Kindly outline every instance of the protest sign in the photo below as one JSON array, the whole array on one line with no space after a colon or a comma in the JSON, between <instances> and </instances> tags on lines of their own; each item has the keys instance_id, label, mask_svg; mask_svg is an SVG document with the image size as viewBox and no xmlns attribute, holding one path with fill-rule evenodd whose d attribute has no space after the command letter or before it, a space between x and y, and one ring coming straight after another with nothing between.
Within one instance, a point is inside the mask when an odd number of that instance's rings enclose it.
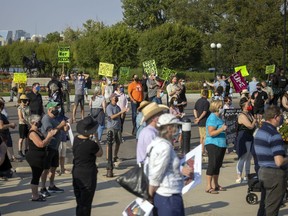
<instances>
[{"instance_id":1,"label":"protest sign","mask_svg":"<svg viewBox=\"0 0 288 216\"><path fill-rule=\"evenodd\" d=\"M266 67L265 74L271 74L275 72L275 65L267 65Z\"/></svg>"},{"instance_id":2,"label":"protest sign","mask_svg":"<svg viewBox=\"0 0 288 216\"><path fill-rule=\"evenodd\" d=\"M249 75L246 65L242 66L235 67L235 72L236 72L240 71L242 76L242 77L249 76Z\"/></svg>"},{"instance_id":3,"label":"protest sign","mask_svg":"<svg viewBox=\"0 0 288 216\"><path fill-rule=\"evenodd\" d=\"M224 112L224 117L225 125L227 125L226 134L226 140L227 144L230 144L235 142L235 139L237 135L237 123L238 115L243 111L240 109L225 109Z\"/></svg>"},{"instance_id":4,"label":"protest sign","mask_svg":"<svg viewBox=\"0 0 288 216\"><path fill-rule=\"evenodd\" d=\"M153 205L149 202L140 198L137 198L129 204L122 213L123 216L148 216L152 215L152 213Z\"/></svg>"},{"instance_id":5,"label":"protest sign","mask_svg":"<svg viewBox=\"0 0 288 216\"><path fill-rule=\"evenodd\" d=\"M13 76L13 82L16 83L26 83L27 81L27 74L25 73L14 73Z\"/></svg>"},{"instance_id":6,"label":"protest sign","mask_svg":"<svg viewBox=\"0 0 288 216\"><path fill-rule=\"evenodd\" d=\"M113 75L114 64L112 64L100 62L99 65L99 73L97 74L105 76L106 77L112 77Z\"/></svg>"},{"instance_id":7,"label":"protest sign","mask_svg":"<svg viewBox=\"0 0 288 216\"><path fill-rule=\"evenodd\" d=\"M159 77L162 79L167 81L170 80L170 79L172 75L176 75L177 73L177 72L168 68L165 67L163 68L161 73L159 73Z\"/></svg>"},{"instance_id":8,"label":"protest sign","mask_svg":"<svg viewBox=\"0 0 288 216\"><path fill-rule=\"evenodd\" d=\"M238 72L234 73L230 76L230 79L233 84L235 91L235 92L239 93L240 92L244 89L247 89L247 84L245 80L242 76L242 75L239 70Z\"/></svg>"},{"instance_id":9,"label":"protest sign","mask_svg":"<svg viewBox=\"0 0 288 216\"><path fill-rule=\"evenodd\" d=\"M184 194L201 183L201 179L202 161L202 146L201 144L186 154L183 159L182 158L180 162L181 166L180 169L183 170L181 169L185 166L189 166L193 171L193 175L190 177L185 177L184 180L184 186L182 190L182 194Z\"/></svg>"},{"instance_id":10,"label":"protest sign","mask_svg":"<svg viewBox=\"0 0 288 216\"><path fill-rule=\"evenodd\" d=\"M149 61L144 61L143 64L144 71L149 75L152 73L155 73L156 75L158 74L155 60L147 60Z\"/></svg>"}]
</instances>

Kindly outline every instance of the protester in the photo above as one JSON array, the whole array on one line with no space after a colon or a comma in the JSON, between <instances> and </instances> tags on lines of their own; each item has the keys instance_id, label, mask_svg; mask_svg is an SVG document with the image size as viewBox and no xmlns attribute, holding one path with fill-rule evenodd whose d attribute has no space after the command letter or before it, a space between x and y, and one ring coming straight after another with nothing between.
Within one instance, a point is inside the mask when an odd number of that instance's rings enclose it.
<instances>
[{"instance_id":1,"label":"protester","mask_svg":"<svg viewBox=\"0 0 288 216\"><path fill-rule=\"evenodd\" d=\"M146 123L146 126L140 131L137 143L136 157L137 163L143 163L146 155L146 150L148 146L152 141L158 134L158 131L156 127L156 124L158 120L160 115L169 110L167 106L153 102L151 103L146 105L142 110L143 119L142 120L142 124Z\"/></svg>"},{"instance_id":2,"label":"protester","mask_svg":"<svg viewBox=\"0 0 288 216\"><path fill-rule=\"evenodd\" d=\"M149 100L148 95L148 89L147 85L148 75L147 73L143 73L141 82L143 94L143 99L141 100L145 100L147 101Z\"/></svg>"},{"instance_id":3,"label":"protester","mask_svg":"<svg viewBox=\"0 0 288 216\"><path fill-rule=\"evenodd\" d=\"M266 81L262 81L261 83L263 91L265 91L266 92L268 96L268 100L266 102L264 106L264 110L266 110L269 106L270 104L271 106L274 96L274 95L273 91L271 87L267 86L267 82Z\"/></svg>"},{"instance_id":4,"label":"protester","mask_svg":"<svg viewBox=\"0 0 288 216\"><path fill-rule=\"evenodd\" d=\"M156 78L155 73L151 73L148 79L147 80L146 84L148 89L148 99L150 102L155 101L155 100L157 93L158 87L159 89L158 82L157 83Z\"/></svg>"},{"instance_id":5,"label":"protester","mask_svg":"<svg viewBox=\"0 0 288 216\"><path fill-rule=\"evenodd\" d=\"M104 96L107 106L110 102L110 97L113 92L114 92L112 82L109 78L105 78L105 80L103 80L103 84L104 84L102 87L102 95Z\"/></svg>"},{"instance_id":6,"label":"protester","mask_svg":"<svg viewBox=\"0 0 288 216\"><path fill-rule=\"evenodd\" d=\"M180 111L178 107L178 99L174 97L172 97L170 103L169 109L169 113L173 115L177 118L181 120L184 117L185 113L181 112ZM178 146L177 148L174 144L178 142L181 146L182 140L182 131L180 128L179 137L176 137L173 141L173 146L175 150L179 148Z\"/></svg>"},{"instance_id":7,"label":"protester","mask_svg":"<svg viewBox=\"0 0 288 216\"><path fill-rule=\"evenodd\" d=\"M219 180L220 169L222 165L226 149L226 138L225 131L227 127L224 123L224 121L219 117L223 110L223 105L222 101L218 100L219 101L212 101L210 106L210 110L211 114L209 116L206 122L206 134L205 145L208 155L208 166L206 172L206 188L205 192L212 194L218 194L218 191L225 191L226 189L219 185L218 178Z\"/></svg>"},{"instance_id":8,"label":"protester","mask_svg":"<svg viewBox=\"0 0 288 216\"><path fill-rule=\"evenodd\" d=\"M86 80L85 86L84 89L86 100L88 101L89 90L91 90L92 84L92 80L90 76L91 75L89 75Z\"/></svg>"},{"instance_id":9,"label":"protester","mask_svg":"<svg viewBox=\"0 0 288 216\"><path fill-rule=\"evenodd\" d=\"M210 113L209 109L210 105L209 101L207 100L208 94L208 90L203 89L201 93L201 98L196 101L195 106L193 112L195 118L194 123L197 124L199 129L200 143L202 147L202 155L205 156L206 156L205 147L204 147L206 135L206 123L207 119L210 114Z\"/></svg>"},{"instance_id":10,"label":"protester","mask_svg":"<svg viewBox=\"0 0 288 216\"><path fill-rule=\"evenodd\" d=\"M123 84L122 84L117 85L116 83L115 87L116 89L114 93L116 93L118 97L118 101L117 104L120 108L122 112L123 110L128 108L128 96L126 95L124 91L124 87ZM123 133L124 124L126 115L126 112L124 112L121 116L121 133Z\"/></svg>"},{"instance_id":11,"label":"protester","mask_svg":"<svg viewBox=\"0 0 288 216\"><path fill-rule=\"evenodd\" d=\"M177 78L176 76L172 76L170 84L167 85L166 89L168 97L168 102L167 104L169 104L169 101L170 103L172 97L174 97L178 99L180 92L181 94L181 89L178 85L177 82Z\"/></svg>"},{"instance_id":12,"label":"protester","mask_svg":"<svg viewBox=\"0 0 288 216\"><path fill-rule=\"evenodd\" d=\"M136 118L136 131L137 129L136 136L136 141L138 140L139 136L140 133L143 128L146 127L146 122L142 122L143 118L143 116L142 109L146 107L150 102L145 100L143 101L142 101L137 109L138 112Z\"/></svg>"},{"instance_id":13,"label":"protester","mask_svg":"<svg viewBox=\"0 0 288 216\"><path fill-rule=\"evenodd\" d=\"M258 124L260 124L262 117L264 113L264 108L265 102L266 104L268 100L268 96L266 92L262 90L262 88L261 83L257 83L256 86L257 91L254 91L251 96L251 100L254 105L253 106L253 112L254 116L256 119Z\"/></svg>"},{"instance_id":14,"label":"protester","mask_svg":"<svg viewBox=\"0 0 288 216\"><path fill-rule=\"evenodd\" d=\"M70 87L69 83L67 79L69 79L69 77L65 77L65 74L61 74L60 79L61 84L62 86L63 102L64 104L66 101L66 107L65 112L70 112Z\"/></svg>"},{"instance_id":15,"label":"protester","mask_svg":"<svg viewBox=\"0 0 288 216\"><path fill-rule=\"evenodd\" d=\"M272 215L278 215L280 206L281 206L284 196L287 191L287 168L288 158L284 146L285 144L282 138L277 129L283 122L283 116L279 107L275 106L271 106L266 109L265 114L265 121L262 125L257 131L254 138L255 152L257 156L260 168L258 173L258 177L260 181L262 186L261 191L261 199L257 216Z\"/></svg>"},{"instance_id":16,"label":"protester","mask_svg":"<svg viewBox=\"0 0 288 216\"><path fill-rule=\"evenodd\" d=\"M183 79L179 79L178 85L180 86L181 90L181 91L178 98L178 107L181 113L184 113L184 109L187 105L186 91L185 80Z\"/></svg>"},{"instance_id":17,"label":"protester","mask_svg":"<svg viewBox=\"0 0 288 216\"><path fill-rule=\"evenodd\" d=\"M28 97L24 94L20 96L20 104L18 108L19 129L19 133L18 150L18 154L20 158L23 157L25 157L25 155L27 152L28 151L27 140L29 129L28 125L29 125L30 110L29 105L29 101ZM24 152L26 153L24 155L22 151L23 147L23 143L24 141L25 148Z\"/></svg>"},{"instance_id":18,"label":"protester","mask_svg":"<svg viewBox=\"0 0 288 216\"><path fill-rule=\"evenodd\" d=\"M73 157L74 155L73 164L73 168L72 172L74 193L75 194L77 206L76 207L76 216L91 216L91 211L92 203L97 184L97 174L98 172L96 162L96 158L102 156L103 152L101 147L98 143L94 141L89 139L90 135L94 134L97 129L98 124L90 115L77 123L76 130L78 134L75 138L73 144Z\"/></svg>"},{"instance_id":19,"label":"protester","mask_svg":"<svg viewBox=\"0 0 288 216\"><path fill-rule=\"evenodd\" d=\"M246 97L246 98L250 99L250 94L248 90L247 89L243 89L240 94L240 98Z\"/></svg>"},{"instance_id":20,"label":"protester","mask_svg":"<svg viewBox=\"0 0 288 216\"><path fill-rule=\"evenodd\" d=\"M89 102L90 112L91 116L98 122L97 133L97 138L99 143L101 144L103 143L102 138L103 132L105 128L105 121L106 105L106 101L104 97L101 93L101 88L100 86L96 86L94 92L94 93Z\"/></svg>"},{"instance_id":21,"label":"protester","mask_svg":"<svg viewBox=\"0 0 288 216\"><path fill-rule=\"evenodd\" d=\"M184 216L185 214L182 193L182 189L184 185L183 175L191 177L193 169L185 165L180 172L180 161L173 149L172 143L173 137L177 136L179 130L180 122L174 115L168 114L164 114L159 117L157 124L159 135L151 142L147 148L147 152L150 155L145 159L145 164L148 168L149 190L149 194L154 206L155 213L160 216L164 215L175 216Z\"/></svg>"},{"instance_id":22,"label":"protester","mask_svg":"<svg viewBox=\"0 0 288 216\"><path fill-rule=\"evenodd\" d=\"M3 178L3 180L7 180L7 179L12 177L13 173L12 168L12 166L7 154L7 147L5 143L1 139L0 141L0 178Z\"/></svg>"},{"instance_id":23,"label":"protester","mask_svg":"<svg viewBox=\"0 0 288 216\"><path fill-rule=\"evenodd\" d=\"M44 111L43 104L42 95L40 94L40 90L41 88L39 83L33 83L32 86L32 91L30 92L26 95L29 99L29 106L31 115L34 114L42 116L44 115Z\"/></svg>"},{"instance_id":24,"label":"protester","mask_svg":"<svg viewBox=\"0 0 288 216\"><path fill-rule=\"evenodd\" d=\"M57 102L48 102L46 106L47 110L47 114L44 115L41 121L42 125L41 128L41 132L46 136L49 131L54 129L58 130L49 143L46 150L47 152L47 157L44 163L44 170L42 174L41 179L42 187L40 191L42 195L46 197L53 193L64 192L64 190L57 187L54 182L56 169L59 165L59 145L61 141L61 135L60 130L68 131L69 128L65 121L58 122L56 119L60 112L59 107ZM49 171L50 171L50 177L49 175L50 184L47 191L46 186L46 182Z\"/></svg>"},{"instance_id":25,"label":"protester","mask_svg":"<svg viewBox=\"0 0 288 216\"><path fill-rule=\"evenodd\" d=\"M217 75L216 77L216 81L213 83L211 83L207 81L205 81L206 84L214 88L214 96L215 94L216 92L218 96L222 98L223 98L223 97L225 93L226 86L226 82L223 80L222 79L221 75ZM216 98L215 100L217 100Z\"/></svg>"},{"instance_id":26,"label":"protester","mask_svg":"<svg viewBox=\"0 0 288 216\"><path fill-rule=\"evenodd\" d=\"M84 89L86 81L89 75L82 72L81 72L77 74L71 74L71 78L74 82L75 88L75 97L73 111L72 118L72 122L76 122L76 112L79 104L80 104L81 114L81 119L85 118L84 117L84 93L85 95Z\"/></svg>"},{"instance_id":27,"label":"protester","mask_svg":"<svg viewBox=\"0 0 288 216\"><path fill-rule=\"evenodd\" d=\"M142 85L139 81L138 75L136 74L135 73L132 77L133 81L128 85L128 95L130 99L131 104L132 116L132 125L133 123L132 135L136 136L136 121L137 109L142 101L143 99L143 90Z\"/></svg>"},{"instance_id":28,"label":"protester","mask_svg":"<svg viewBox=\"0 0 288 216\"><path fill-rule=\"evenodd\" d=\"M32 201L40 201L38 202L46 201L46 199L43 195L39 195L38 190L39 181L42 173L44 169L44 162L46 158L46 147L49 143L50 141L57 131L56 129L48 131L46 138L44 136L39 129L41 125L41 117L38 115L31 115L30 122L30 129L28 135L28 139L29 151L27 152L26 159L32 171L31 187L32 193Z\"/></svg>"},{"instance_id":29,"label":"protester","mask_svg":"<svg viewBox=\"0 0 288 216\"><path fill-rule=\"evenodd\" d=\"M59 90L62 95L62 86L63 88L61 81L60 82L57 78L57 76L52 76L51 80L48 83L46 87L46 91L48 92L48 97L52 97L53 91L54 90L55 92L55 88L54 86L52 91L51 87L52 85L56 85L58 87L57 90Z\"/></svg>"},{"instance_id":30,"label":"protester","mask_svg":"<svg viewBox=\"0 0 288 216\"><path fill-rule=\"evenodd\" d=\"M227 96L226 97L225 96L223 101L224 103L223 107L224 111L226 109L234 109L233 105L232 104L232 98Z\"/></svg>"},{"instance_id":31,"label":"protester","mask_svg":"<svg viewBox=\"0 0 288 216\"><path fill-rule=\"evenodd\" d=\"M107 123L107 135L111 130L113 133L113 141L115 142L114 153L114 158L113 156L114 162L119 162L118 154L120 146L121 142L122 144L121 124L121 117L120 117L124 112L128 112L129 110L129 108L127 108L121 111L120 107L117 105L118 99L118 98L117 94L113 93L112 93L110 97L110 102L108 106L106 107ZM108 157L108 143L107 145L107 159Z\"/></svg>"},{"instance_id":32,"label":"protester","mask_svg":"<svg viewBox=\"0 0 288 216\"><path fill-rule=\"evenodd\" d=\"M240 99L240 103L239 104L242 111L238 116L237 122L238 124L237 128L236 147L236 151L239 159L238 160L236 167L237 172L237 176L236 183L241 183L245 182L245 184L248 180L248 176L250 173L250 165L252 157L252 152L251 154L254 139L253 134L256 128L256 125L257 121L249 111L249 107L251 106L251 101L247 98L245 97ZM242 174L244 165L245 167L245 174L244 178L242 178Z\"/></svg>"},{"instance_id":33,"label":"protester","mask_svg":"<svg viewBox=\"0 0 288 216\"><path fill-rule=\"evenodd\" d=\"M9 154L10 154L11 160L11 161L15 161L16 159L14 155L13 149L13 145L11 135L9 128L14 129L15 129L16 125L15 123L10 123L6 115L3 114L2 111L3 110L5 106L5 102L2 100L0 100L0 142L1 142L5 143Z\"/></svg>"},{"instance_id":34,"label":"protester","mask_svg":"<svg viewBox=\"0 0 288 216\"><path fill-rule=\"evenodd\" d=\"M248 86L250 94L251 94L252 96L253 92L257 91L257 83L259 83L257 80L257 78L253 76L251 81L250 81Z\"/></svg>"}]
</instances>

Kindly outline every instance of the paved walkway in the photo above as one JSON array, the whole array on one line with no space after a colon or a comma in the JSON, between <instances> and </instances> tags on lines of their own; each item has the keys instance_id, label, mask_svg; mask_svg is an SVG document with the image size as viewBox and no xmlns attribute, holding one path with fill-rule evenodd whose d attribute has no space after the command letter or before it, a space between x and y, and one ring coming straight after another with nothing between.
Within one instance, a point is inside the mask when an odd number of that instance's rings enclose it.
<instances>
[{"instance_id":1,"label":"paved walkway","mask_svg":"<svg viewBox=\"0 0 288 216\"><path fill-rule=\"evenodd\" d=\"M6 181L0 180L0 212L6 216L20 216L24 215L39 216L37 215L52 216L75 215L75 198L73 192L71 173L56 177L56 185L64 189L65 193L55 194L48 198L46 202L40 203L30 201L31 195L30 185L31 175L30 169L26 161L19 163L13 163L13 167L16 167L16 177ZM225 155L224 163L221 169L220 180L220 184L228 189L216 195L205 193L205 175L206 161L203 162L202 179L202 183L192 190L183 196L186 215L217 216L229 216L256 215L258 207L258 205L249 205L246 201L247 190L248 188L246 184L235 184L236 172L236 160L235 162L236 155L232 153ZM135 157L136 147L135 139L131 135L131 113L127 115L127 121L124 126L124 137L125 141L120 148L119 156L123 158L123 162L118 167L113 170L114 178L106 178L106 165L105 156L97 160L99 168L97 188L93 202L91 215L104 216L114 216L122 215L122 212L125 208L135 197L123 189L116 183L115 178L129 169L136 163ZM199 95L188 95L188 100L189 104L186 110L187 116L192 118L192 108ZM197 127L192 124L191 148L197 147L199 138ZM12 103L7 104L8 114L12 113L11 117L12 121L16 119L15 112L16 109ZM71 148L68 148L68 161L67 168L72 168L71 162L72 160ZM279 215L288 215L288 207L282 207ZM16 142L18 133L13 130L12 135L14 143ZM74 123L71 128L75 131L76 126ZM237 97L233 102L237 105ZM260 193L256 192L257 195L260 199Z\"/></svg>"}]
</instances>

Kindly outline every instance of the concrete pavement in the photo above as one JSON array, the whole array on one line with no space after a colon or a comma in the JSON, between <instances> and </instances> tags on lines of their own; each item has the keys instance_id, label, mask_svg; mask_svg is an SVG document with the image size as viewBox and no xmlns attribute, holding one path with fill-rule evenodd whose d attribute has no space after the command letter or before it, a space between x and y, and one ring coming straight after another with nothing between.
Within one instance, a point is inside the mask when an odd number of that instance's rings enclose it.
<instances>
[{"instance_id":1,"label":"concrete pavement","mask_svg":"<svg viewBox=\"0 0 288 216\"><path fill-rule=\"evenodd\" d=\"M75 208L76 204L73 192L71 173L56 177L56 185L66 191L64 193L54 194L42 203L30 201L31 197L30 183L31 177L30 169L26 161L19 163L13 162L13 166L16 170L15 178L10 179L7 181L0 180L0 212L6 216L30 215L35 216L41 215L52 216L75 215ZM257 214L258 205L250 205L245 201L248 187L246 184L235 184L236 175L235 162L236 155L232 153L225 155L224 163L221 172L219 181L221 185L227 188L227 190L216 195L205 193L205 175L206 161L203 162L202 173L202 183L192 190L183 196L186 215L216 216L253 215ZM97 159L99 168L97 189L94 198L92 208L92 215L102 216L121 215L125 207L136 197L122 189L116 182L115 178L125 172L135 164L136 143L135 139L131 134L131 111L127 116L123 134L125 141L120 148L119 156L123 158L123 162L118 167L113 170L114 176L113 178L106 178L106 167L105 152L103 157ZM187 116L192 119L192 109L196 100L200 95L188 95L188 100L189 104L185 110ZM192 124L191 143L191 149L198 145L199 137L197 127ZM7 107L11 122L17 122L16 108L11 104L7 102ZM11 130L15 151L19 132L15 130ZM72 154L70 145L67 156L68 160L67 168L71 168ZM288 207L283 207L280 211L280 215L288 215ZM236 96L234 101L235 107L239 103ZM72 128L74 132L76 125L72 124ZM256 192L259 198L261 194ZM71 116L70 112L67 116ZM106 133L103 137L106 138Z\"/></svg>"}]
</instances>

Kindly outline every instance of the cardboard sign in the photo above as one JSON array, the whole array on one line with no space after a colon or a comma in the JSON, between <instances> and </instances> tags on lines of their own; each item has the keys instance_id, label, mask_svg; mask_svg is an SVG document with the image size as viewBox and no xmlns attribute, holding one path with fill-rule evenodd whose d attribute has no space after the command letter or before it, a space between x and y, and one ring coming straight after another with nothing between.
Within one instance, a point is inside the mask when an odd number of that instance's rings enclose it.
<instances>
[{"instance_id":1,"label":"cardboard sign","mask_svg":"<svg viewBox=\"0 0 288 216\"><path fill-rule=\"evenodd\" d=\"M238 115L243 111L240 109L225 109L224 111L224 115L225 125L227 125L226 134L226 140L227 144L230 144L235 142L235 140L237 133L237 123Z\"/></svg>"},{"instance_id":2,"label":"cardboard sign","mask_svg":"<svg viewBox=\"0 0 288 216\"><path fill-rule=\"evenodd\" d=\"M101 75L107 77L113 77L113 74L114 64L107 63L101 62L100 61L99 68L99 75Z\"/></svg>"},{"instance_id":3,"label":"cardboard sign","mask_svg":"<svg viewBox=\"0 0 288 216\"><path fill-rule=\"evenodd\" d=\"M27 83L27 74L25 73L14 73L13 80L14 83Z\"/></svg>"},{"instance_id":4,"label":"cardboard sign","mask_svg":"<svg viewBox=\"0 0 288 216\"><path fill-rule=\"evenodd\" d=\"M235 72L236 72L240 71L242 75L242 77L249 76L249 75L246 65L242 66L235 67Z\"/></svg>"},{"instance_id":5,"label":"cardboard sign","mask_svg":"<svg viewBox=\"0 0 288 216\"><path fill-rule=\"evenodd\" d=\"M149 75L152 73L155 73L156 75L158 74L155 60L147 60L149 61L145 61L141 64L143 64L144 71Z\"/></svg>"},{"instance_id":6,"label":"cardboard sign","mask_svg":"<svg viewBox=\"0 0 288 216\"><path fill-rule=\"evenodd\" d=\"M265 74L271 74L275 72L275 65L267 65L266 67Z\"/></svg>"}]
</instances>

